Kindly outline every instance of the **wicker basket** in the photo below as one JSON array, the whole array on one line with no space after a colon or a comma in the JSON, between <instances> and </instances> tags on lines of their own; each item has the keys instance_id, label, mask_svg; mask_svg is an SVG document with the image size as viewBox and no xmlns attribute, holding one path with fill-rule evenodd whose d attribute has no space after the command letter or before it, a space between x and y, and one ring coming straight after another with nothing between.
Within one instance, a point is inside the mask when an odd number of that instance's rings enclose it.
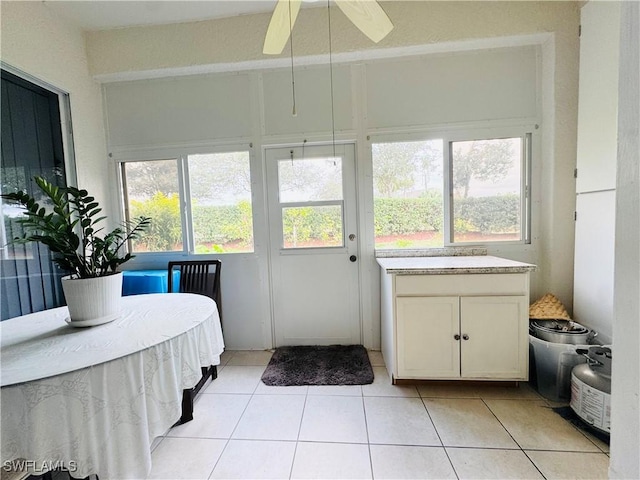
<instances>
[{"instance_id":1,"label":"wicker basket","mask_svg":"<svg viewBox=\"0 0 640 480\"><path fill-rule=\"evenodd\" d=\"M532 304L529 309L529 317L532 319L560 319L571 320L570 316L559 299L552 294L548 293Z\"/></svg>"}]
</instances>

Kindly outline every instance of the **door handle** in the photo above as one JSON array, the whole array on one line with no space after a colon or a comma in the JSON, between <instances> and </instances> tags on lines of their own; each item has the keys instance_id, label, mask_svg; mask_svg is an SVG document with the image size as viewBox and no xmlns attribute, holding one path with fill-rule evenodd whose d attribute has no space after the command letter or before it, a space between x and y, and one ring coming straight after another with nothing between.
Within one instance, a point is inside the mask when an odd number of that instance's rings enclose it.
<instances>
[{"instance_id":1,"label":"door handle","mask_svg":"<svg viewBox=\"0 0 640 480\"><path fill-rule=\"evenodd\" d=\"M462 336L463 340L469 340L469 336L467 334L463 334Z\"/></svg>"},{"instance_id":2,"label":"door handle","mask_svg":"<svg viewBox=\"0 0 640 480\"><path fill-rule=\"evenodd\" d=\"M454 336L454 340L459 341L461 337L460 336L459 334L455 334Z\"/></svg>"},{"instance_id":3,"label":"door handle","mask_svg":"<svg viewBox=\"0 0 640 480\"><path fill-rule=\"evenodd\" d=\"M355 255L351 255L349 258L350 261L352 262L356 262L357 258L357 256Z\"/></svg>"}]
</instances>

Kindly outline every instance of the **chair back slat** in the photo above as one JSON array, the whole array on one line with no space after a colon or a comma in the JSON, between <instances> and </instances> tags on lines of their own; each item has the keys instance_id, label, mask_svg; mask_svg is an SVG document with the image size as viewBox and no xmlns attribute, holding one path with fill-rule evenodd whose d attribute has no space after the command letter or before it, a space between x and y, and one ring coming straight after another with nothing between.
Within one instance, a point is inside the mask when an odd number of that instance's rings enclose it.
<instances>
[{"instance_id":1,"label":"chair back slat","mask_svg":"<svg viewBox=\"0 0 640 480\"><path fill-rule=\"evenodd\" d=\"M220 318L222 322L221 293L220 285L221 265L221 260L200 260L196 261L173 261L168 263L168 289L169 293L173 292L173 272L176 267L180 272L179 286L178 291L184 293L192 293L205 295L213 299L217 303Z\"/></svg>"}]
</instances>

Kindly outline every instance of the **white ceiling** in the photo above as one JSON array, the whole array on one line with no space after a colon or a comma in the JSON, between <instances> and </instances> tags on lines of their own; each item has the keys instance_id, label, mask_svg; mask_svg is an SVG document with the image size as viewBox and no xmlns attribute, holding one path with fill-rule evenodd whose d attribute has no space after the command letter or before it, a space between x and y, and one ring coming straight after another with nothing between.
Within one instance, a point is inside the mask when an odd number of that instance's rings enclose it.
<instances>
[{"instance_id":1,"label":"white ceiling","mask_svg":"<svg viewBox=\"0 0 640 480\"><path fill-rule=\"evenodd\" d=\"M96 30L141 25L167 24L227 17L273 11L276 0L150 0L122 1L118 0L43 0L46 6L86 30Z\"/></svg>"}]
</instances>

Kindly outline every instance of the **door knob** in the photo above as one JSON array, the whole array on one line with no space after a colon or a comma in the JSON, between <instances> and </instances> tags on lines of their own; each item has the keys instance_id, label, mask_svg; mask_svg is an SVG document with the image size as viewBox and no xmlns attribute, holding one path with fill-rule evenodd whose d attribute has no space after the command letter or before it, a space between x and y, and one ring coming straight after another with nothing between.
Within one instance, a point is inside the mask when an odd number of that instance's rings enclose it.
<instances>
[{"instance_id":1,"label":"door knob","mask_svg":"<svg viewBox=\"0 0 640 480\"><path fill-rule=\"evenodd\" d=\"M454 337L455 340L459 341L461 337L460 336L459 334L455 334Z\"/></svg>"},{"instance_id":2,"label":"door knob","mask_svg":"<svg viewBox=\"0 0 640 480\"><path fill-rule=\"evenodd\" d=\"M355 255L351 255L349 258L350 261L352 262L356 262L357 258L357 256Z\"/></svg>"},{"instance_id":3,"label":"door knob","mask_svg":"<svg viewBox=\"0 0 640 480\"><path fill-rule=\"evenodd\" d=\"M468 334L463 334L462 336L463 340L469 340L469 338Z\"/></svg>"}]
</instances>

